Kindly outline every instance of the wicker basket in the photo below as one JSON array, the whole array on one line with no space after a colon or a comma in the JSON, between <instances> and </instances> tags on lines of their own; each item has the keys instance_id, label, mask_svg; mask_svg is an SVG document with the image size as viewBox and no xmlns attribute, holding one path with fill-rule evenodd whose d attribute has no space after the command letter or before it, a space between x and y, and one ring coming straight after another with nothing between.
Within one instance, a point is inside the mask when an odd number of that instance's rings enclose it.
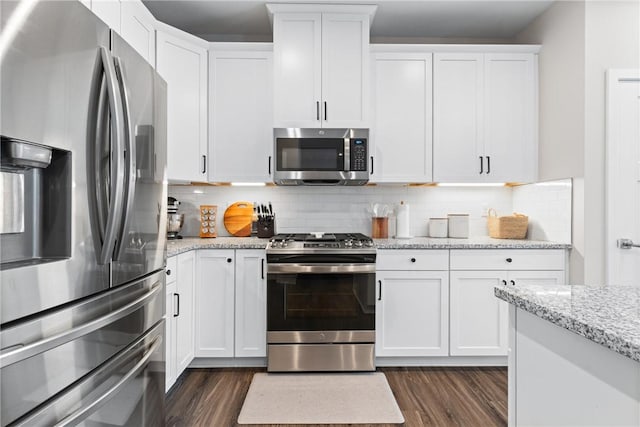
<instances>
[{"instance_id":1,"label":"wicker basket","mask_svg":"<svg viewBox=\"0 0 640 427\"><path fill-rule=\"evenodd\" d=\"M487 221L489 236L493 238L508 239L522 239L526 236L528 225L528 216L516 213L511 216L504 216L498 217L495 209L489 209Z\"/></svg>"}]
</instances>

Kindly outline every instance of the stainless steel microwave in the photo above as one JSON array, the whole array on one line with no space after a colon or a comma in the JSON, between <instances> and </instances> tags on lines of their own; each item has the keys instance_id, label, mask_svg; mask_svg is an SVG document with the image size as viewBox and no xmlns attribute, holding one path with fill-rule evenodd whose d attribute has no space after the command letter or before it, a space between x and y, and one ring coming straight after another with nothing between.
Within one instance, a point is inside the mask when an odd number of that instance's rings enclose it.
<instances>
[{"instance_id":1,"label":"stainless steel microwave","mask_svg":"<svg viewBox=\"0 0 640 427\"><path fill-rule=\"evenodd\" d=\"M369 168L368 129L275 128L274 133L274 182L278 185L365 185L369 179Z\"/></svg>"}]
</instances>

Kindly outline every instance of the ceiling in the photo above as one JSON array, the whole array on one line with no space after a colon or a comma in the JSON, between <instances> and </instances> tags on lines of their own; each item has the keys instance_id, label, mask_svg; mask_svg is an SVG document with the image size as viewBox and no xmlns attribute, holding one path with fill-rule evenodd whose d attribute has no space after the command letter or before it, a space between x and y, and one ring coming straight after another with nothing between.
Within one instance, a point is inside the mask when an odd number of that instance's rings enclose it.
<instances>
[{"instance_id":1,"label":"ceiling","mask_svg":"<svg viewBox=\"0 0 640 427\"><path fill-rule=\"evenodd\" d=\"M144 4L158 20L210 41L272 41L272 31L265 3L325 3L374 4L378 6L371 28L371 41L413 39L511 39L552 4L553 0L501 0L495 1L473 0L416 0L412 1L396 0L334 0L266 1L244 0L143 0Z\"/></svg>"}]
</instances>

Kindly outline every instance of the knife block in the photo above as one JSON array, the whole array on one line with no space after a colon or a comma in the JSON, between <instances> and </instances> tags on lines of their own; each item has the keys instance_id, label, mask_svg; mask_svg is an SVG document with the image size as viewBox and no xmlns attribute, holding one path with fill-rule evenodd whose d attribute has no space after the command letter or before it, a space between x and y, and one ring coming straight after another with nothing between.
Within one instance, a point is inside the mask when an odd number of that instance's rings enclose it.
<instances>
[{"instance_id":1,"label":"knife block","mask_svg":"<svg viewBox=\"0 0 640 427\"><path fill-rule=\"evenodd\" d=\"M262 238L269 238L274 236L275 232L275 215L269 217L259 218L257 222L257 237Z\"/></svg>"}]
</instances>

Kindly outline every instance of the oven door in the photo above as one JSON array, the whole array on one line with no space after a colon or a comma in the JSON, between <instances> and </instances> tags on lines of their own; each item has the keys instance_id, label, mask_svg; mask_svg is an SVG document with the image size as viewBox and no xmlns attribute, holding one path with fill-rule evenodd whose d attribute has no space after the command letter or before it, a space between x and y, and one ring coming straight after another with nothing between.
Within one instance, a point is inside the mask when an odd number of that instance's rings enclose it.
<instances>
[{"instance_id":1,"label":"oven door","mask_svg":"<svg viewBox=\"0 0 640 427\"><path fill-rule=\"evenodd\" d=\"M373 342L375 337L375 264L333 263L306 263L268 264L267 302L267 326L269 343L300 342Z\"/></svg>"}]
</instances>

